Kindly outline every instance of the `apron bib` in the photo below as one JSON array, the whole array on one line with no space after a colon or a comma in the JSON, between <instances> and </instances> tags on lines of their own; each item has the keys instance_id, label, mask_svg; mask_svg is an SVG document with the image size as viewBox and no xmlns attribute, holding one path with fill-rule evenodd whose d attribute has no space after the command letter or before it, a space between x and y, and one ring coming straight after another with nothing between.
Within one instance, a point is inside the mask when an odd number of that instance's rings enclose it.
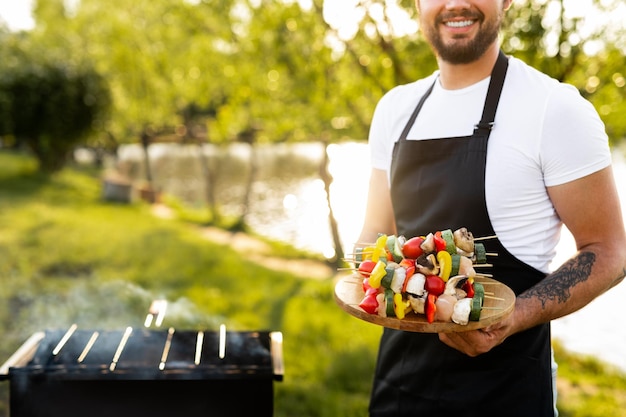
<instances>
[{"instance_id":1,"label":"apron bib","mask_svg":"<svg viewBox=\"0 0 626 417\"><path fill-rule=\"evenodd\" d=\"M443 344L436 335L400 331L385 328L381 339L370 406L370 416L442 416L457 412L466 417L514 416L525 417L554 416L551 367L550 326L545 324L514 335L486 354L471 358ZM507 58L501 52L492 74L481 120L471 136L422 140L407 140L407 135L432 88L422 97L394 148L391 169L391 194L398 234L408 238L441 230L465 227L477 237L494 235L485 200L485 172L488 141L508 64ZM489 259L494 277L511 287L517 295L544 278L545 274L524 263L509 253L496 238L483 241L487 252L494 252L499 255Z\"/></svg>"}]
</instances>

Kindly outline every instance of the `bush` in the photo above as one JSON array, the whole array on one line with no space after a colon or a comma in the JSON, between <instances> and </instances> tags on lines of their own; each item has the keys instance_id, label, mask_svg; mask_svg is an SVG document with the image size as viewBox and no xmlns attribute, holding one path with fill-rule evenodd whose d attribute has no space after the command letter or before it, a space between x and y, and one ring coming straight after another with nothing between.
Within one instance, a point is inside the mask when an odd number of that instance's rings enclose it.
<instances>
[{"instance_id":1,"label":"bush","mask_svg":"<svg viewBox=\"0 0 626 417\"><path fill-rule=\"evenodd\" d=\"M80 64L49 57L39 49L28 45L26 42L4 37L5 50L0 65L0 135L10 135L14 137L17 145L24 145L30 149L38 160L40 171L47 173L56 172L64 166L71 151L94 131L94 125L105 117L110 106L110 94L105 80L89 64Z\"/></svg>"}]
</instances>

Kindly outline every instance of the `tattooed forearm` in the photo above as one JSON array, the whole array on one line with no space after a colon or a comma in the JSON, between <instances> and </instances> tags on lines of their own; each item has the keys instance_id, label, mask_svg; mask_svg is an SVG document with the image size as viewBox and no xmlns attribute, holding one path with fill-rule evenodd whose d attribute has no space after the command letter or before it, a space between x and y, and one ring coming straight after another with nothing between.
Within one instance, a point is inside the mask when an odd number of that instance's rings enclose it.
<instances>
[{"instance_id":1,"label":"tattooed forearm","mask_svg":"<svg viewBox=\"0 0 626 417\"><path fill-rule=\"evenodd\" d=\"M579 283L587 280L590 276L592 267L596 259L596 255L591 252L583 252L568 261L546 279L542 281L519 296L519 298L530 298L537 297L541 302L544 309L547 302L553 300L563 303L567 302L571 295L569 290Z\"/></svg>"}]
</instances>

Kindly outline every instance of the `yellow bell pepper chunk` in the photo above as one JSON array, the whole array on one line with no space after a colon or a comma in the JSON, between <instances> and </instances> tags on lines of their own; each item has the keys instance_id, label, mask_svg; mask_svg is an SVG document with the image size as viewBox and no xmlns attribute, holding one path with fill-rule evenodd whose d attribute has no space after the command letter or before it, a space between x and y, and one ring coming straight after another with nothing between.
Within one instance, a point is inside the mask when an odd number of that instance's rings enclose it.
<instances>
[{"instance_id":1,"label":"yellow bell pepper chunk","mask_svg":"<svg viewBox=\"0 0 626 417\"><path fill-rule=\"evenodd\" d=\"M439 271L439 275L445 283L449 278L451 273L452 265L452 259L450 253L444 250L445 251L439 251L436 256L438 261L440 270Z\"/></svg>"},{"instance_id":2,"label":"yellow bell pepper chunk","mask_svg":"<svg viewBox=\"0 0 626 417\"><path fill-rule=\"evenodd\" d=\"M377 262L380 258L381 256L385 258L386 258L386 245L388 236L384 234L382 234L377 238L374 251L372 257L372 261Z\"/></svg>"},{"instance_id":3,"label":"yellow bell pepper chunk","mask_svg":"<svg viewBox=\"0 0 626 417\"><path fill-rule=\"evenodd\" d=\"M366 260L373 260L372 258L375 252L376 252L376 248L373 246L370 246L363 248L361 252L361 256L363 261Z\"/></svg>"},{"instance_id":4,"label":"yellow bell pepper chunk","mask_svg":"<svg viewBox=\"0 0 626 417\"><path fill-rule=\"evenodd\" d=\"M410 302L407 300L403 300L402 295L401 293L395 293L393 297L394 305L394 311L397 319L402 319L405 317L408 307L410 307Z\"/></svg>"},{"instance_id":5,"label":"yellow bell pepper chunk","mask_svg":"<svg viewBox=\"0 0 626 417\"><path fill-rule=\"evenodd\" d=\"M377 262L369 276L369 285L374 289L380 288L382 279L387 273L386 268L386 264L382 261L377 261Z\"/></svg>"}]
</instances>

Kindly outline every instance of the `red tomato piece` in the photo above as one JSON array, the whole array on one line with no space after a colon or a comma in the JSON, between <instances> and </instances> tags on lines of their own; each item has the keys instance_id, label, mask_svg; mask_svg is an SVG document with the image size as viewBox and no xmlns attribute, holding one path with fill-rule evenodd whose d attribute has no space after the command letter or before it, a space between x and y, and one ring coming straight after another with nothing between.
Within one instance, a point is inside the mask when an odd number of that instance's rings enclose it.
<instances>
[{"instance_id":1,"label":"red tomato piece","mask_svg":"<svg viewBox=\"0 0 626 417\"><path fill-rule=\"evenodd\" d=\"M362 262L361 262L358 268L358 273L364 277L369 277L372 271L376 264L377 263L370 260L366 260Z\"/></svg>"},{"instance_id":2,"label":"red tomato piece","mask_svg":"<svg viewBox=\"0 0 626 417\"><path fill-rule=\"evenodd\" d=\"M425 287L424 287L429 294L433 294L437 297L443 293L445 289L445 282L439 276L435 275L430 275L426 277Z\"/></svg>"},{"instance_id":3,"label":"red tomato piece","mask_svg":"<svg viewBox=\"0 0 626 417\"><path fill-rule=\"evenodd\" d=\"M407 240L402 247L402 251L405 258L413 259L417 259L423 252L421 245L424 240L422 237L414 237Z\"/></svg>"}]
</instances>

